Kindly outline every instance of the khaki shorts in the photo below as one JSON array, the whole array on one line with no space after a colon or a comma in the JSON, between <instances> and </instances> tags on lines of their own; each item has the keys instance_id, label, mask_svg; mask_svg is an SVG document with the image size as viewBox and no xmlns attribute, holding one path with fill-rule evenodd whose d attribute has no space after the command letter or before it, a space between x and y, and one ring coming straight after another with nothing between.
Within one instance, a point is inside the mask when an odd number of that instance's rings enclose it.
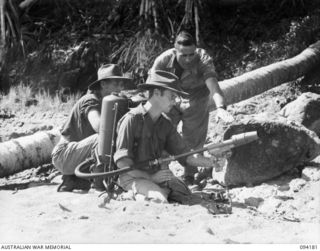
<instances>
[{"instance_id":1,"label":"khaki shorts","mask_svg":"<svg viewBox=\"0 0 320 251\"><path fill-rule=\"evenodd\" d=\"M78 142L68 142L62 138L58 144L54 147L52 154L52 163L61 173L65 175L69 175L73 174L77 166L88 158L90 158L93 150L97 145L98 141L98 133L88 137Z\"/></svg>"}]
</instances>

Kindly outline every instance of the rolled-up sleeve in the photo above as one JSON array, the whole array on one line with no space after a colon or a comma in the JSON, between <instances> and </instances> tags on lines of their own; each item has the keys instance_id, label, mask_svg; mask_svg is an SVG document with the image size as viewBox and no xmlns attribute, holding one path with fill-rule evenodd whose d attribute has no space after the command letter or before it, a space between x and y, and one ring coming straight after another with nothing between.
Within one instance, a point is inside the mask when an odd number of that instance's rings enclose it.
<instances>
[{"instance_id":1,"label":"rolled-up sleeve","mask_svg":"<svg viewBox=\"0 0 320 251\"><path fill-rule=\"evenodd\" d=\"M135 129L136 131L136 126L134 122L135 121L135 117L131 114L127 114L119 121L118 126L117 134L116 147L116 151L114 155L114 160L116 164L118 160L119 160L125 157L133 159L134 158L133 153L134 135Z\"/></svg>"},{"instance_id":2,"label":"rolled-up sleeve","mask_svg":"<svg viewBox=\"0 0 320 251\"><path fill-rule=\"evenodd\" d=\"M203 49L196 49L198 50L198 54L200 58L199 67L201 73L202 73L204 80L205 80L211 77L217 78L218 77L216 72L215 70L215 66L214 66L212 57Z\"/></svg>"},{"instance_id":3,"label":"rolled-up sleeve","mask_svg":"<svg viewBox=\"0 0 320 251\"><path fill-rule=\"evenodd\" d=\"M82 104L80 110L81 114L82 112L86 117L88 116L88 112L92 109L98 109L96 110L101 111L101 103L98 99L94 98L90 97L92 98L85 99Z\"/></svg>"}]
</instances>

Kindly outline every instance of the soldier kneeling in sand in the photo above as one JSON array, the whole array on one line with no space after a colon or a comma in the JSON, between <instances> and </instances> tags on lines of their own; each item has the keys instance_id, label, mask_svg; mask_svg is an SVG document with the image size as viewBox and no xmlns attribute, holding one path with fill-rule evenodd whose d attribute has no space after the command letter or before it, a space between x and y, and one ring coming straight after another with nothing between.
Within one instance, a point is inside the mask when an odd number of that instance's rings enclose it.
<instances>
[{"instance_id":1,"label":"soldier kneeling in sand","mask_svg":"<svg viewBox=\"0 0 320 251\"><path fill-rule=\"evenodd\" d=\"M61 140L53 150L52 155L52 160L55 167L62 172L63 183L58 187L58 191L61 192L65 191L70 192L74 190L74 189L89 190L91 185L90 181L76 177L74 173L77 166L82 162L91 156L93 150L96 146L98 142L98 134L100 123L100 114L102 101L103 97L109 95L113 92L119 92L124 89L133 89L135 86L130 78L124 77L118 65L113 64L102 65L98 71L98 79L89 85L87 94L80 98L74 106L68 118L61 131ZM95 188L99 190L104 189L104 187L99 188Z\"/></svg>"},{"instance_id":2,"label":"soldier kneeling in sand","mask_svg":"<svg viewBox=\"0 0 320 251\"><path fill-rule=\"evenodd\" d=\"M149 160L161 158L164 151L172 155L182 154L190 150L169 119L165 114L174 106L179 95L189 95L178 88L178 83L179 79L174 74L163 71L153 71L145 83L138 86L140 89L149 91L149 97L147 102L132 109L122 117L118 124L118 133L114 160L118 168L123 168ZM164 203L171 201L183 202L191 192L186 185L170 171L167 165L163 165L158 168L145 167L140 169L136 169L120 175L119 180L121 187L128 191L132 190L134 195L157 202ZM213 160L200 155L191 155L187 157L179 159L180 163L185 166L187 164L195 166L213 167ZM138 133L139 137L135 137Z\"/></svg>"}]
</instances>

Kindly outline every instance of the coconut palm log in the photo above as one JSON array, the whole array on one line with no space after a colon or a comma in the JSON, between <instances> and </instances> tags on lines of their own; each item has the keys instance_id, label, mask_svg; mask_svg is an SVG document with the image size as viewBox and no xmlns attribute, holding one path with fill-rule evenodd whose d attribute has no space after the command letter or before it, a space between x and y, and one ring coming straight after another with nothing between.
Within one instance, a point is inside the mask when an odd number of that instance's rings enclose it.
<instances>
[{"instance_id":1,"label":"coconut palm log","mask_svg":"<svg viewBox=\"0 0 320 251\"><path fill-rule=\"evenodd\" d=\"M30 136L26 136L0 143L0 177L4 177L26 169L39 166L39 165L47 163L51 161L51 153L54 147L57 143L60 138L60 133L57 129L45 132L38 132Z\"/></svg>"},{"instance_id":2,"label":"coconut palm log","mask_svg":"<svg viewBox=\"0 0 320 251\"><path fill-rule=\"evenodd\" d=\"M260 68L237 77L219 82L219 84L226 97L227 104L232 104L252 97L279 85L296 79L304 75L320 63L320 40L306 49L298 55L292 58ZM61 134L55 130L49 132L40 132L33 135L24 137L6 142L0 144L0 178L38 165L50 162L51 153ZM215 106L213 101L211 101L210 108L214 110Z\"/></svg>"},{"instance_id":3,"label":"coconut palm log","mask_svg":"<svg viewBox=\"0 0 320 251\"><path fill-rule=\"evenodd\" d=\"M311 70L320 65L320 40L307 48L295 57L266 66L257 69L234 78L218 82L225 96L227 104L232 104L249 98L262 93L272 88L284 83L295 80L298 78L303 76ZM215 106L213 100L210 101L210 111L214 110Z\"/></svg>"}]
</instances>

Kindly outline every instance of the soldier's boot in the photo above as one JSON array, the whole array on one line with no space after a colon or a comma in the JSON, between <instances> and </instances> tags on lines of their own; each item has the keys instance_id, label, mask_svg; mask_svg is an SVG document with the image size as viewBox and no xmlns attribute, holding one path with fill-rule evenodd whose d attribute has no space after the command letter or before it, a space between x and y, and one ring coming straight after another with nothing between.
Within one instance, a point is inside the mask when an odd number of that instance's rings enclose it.
<instances>
[{"instance_id":1,"label":"soldier's boot","mask_svg":"<svg viewBox=\"0 0 320 251\"><path fill-rule=\"evenodd\" d=\"M71 192L74 190L83 190L87 191L89 190L91 186L91 182L87 180L79 178L75 175L63 175L62 178L63 181L59 186L57 190L59 192Z\"/></svg>"}]
</instances>

